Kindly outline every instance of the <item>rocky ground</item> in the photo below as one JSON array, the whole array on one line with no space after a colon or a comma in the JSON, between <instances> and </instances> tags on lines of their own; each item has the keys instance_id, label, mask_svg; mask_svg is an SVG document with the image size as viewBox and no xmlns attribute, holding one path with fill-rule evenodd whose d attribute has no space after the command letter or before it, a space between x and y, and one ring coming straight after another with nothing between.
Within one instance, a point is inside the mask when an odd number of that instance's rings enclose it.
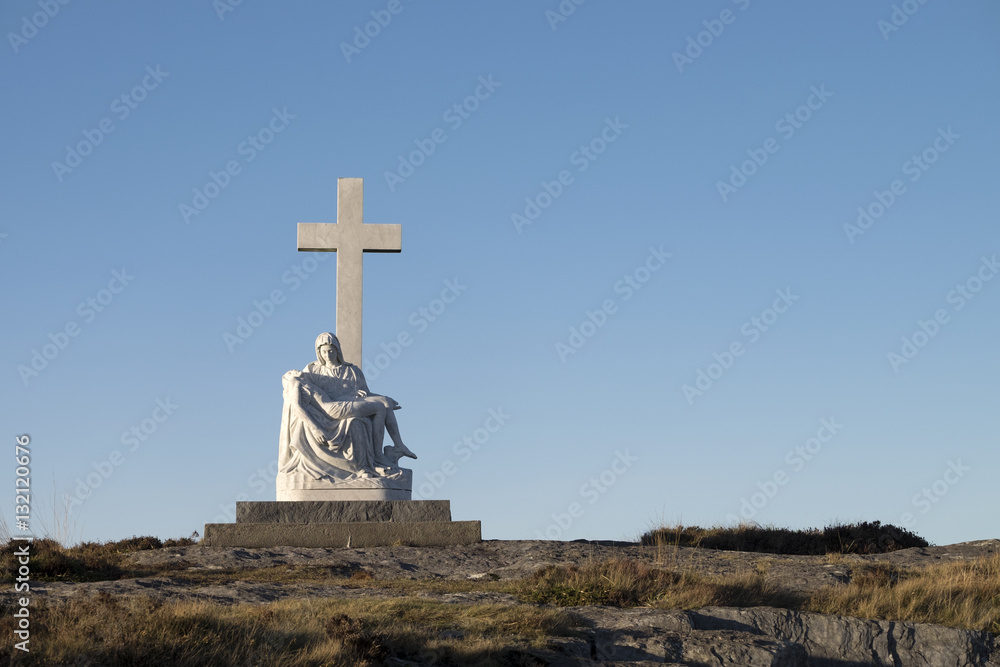
<instances>
[{"instance_id":1,"label":"rocky ground","mask_svg":"<svg viewBox=\"0 0 1000 667\"><path fill-rule=\"evenodd\" d=\"M644 547L629 543L521 541L486 541L474 546L439 548L391 547L360 549L273 548L269 549L210 548L197 545L137 552L129 556L132 566L173 570L154 577L85 583L33 583L33 592L52 600L104 592L116 595L140 595L172 600L199 598L222 603L264 603L291 597L342 597L412 595L387 588L311 583L285 583L235 579L194 585L171 574L289 566L322 567L346 575L363 572L377 580L500 580L524 578L547 564L582 564L614 558L639 559L706 574L765 571L770 580L790 590L806 593L827 585L848 582L855 571L872 562L917 566L994 554L1000 549L1000 539L912 549L876 556L788 556L678 548ZM587 630L585 638L553 641L550 650L538 652L539 664L865 665L1000 665L1000 648L992 635L923 624L862 620L759 607L748 609L710 608L693 611L583 607L569 609ZM423 591L415 594L449 602L519 604L512 595L490 592L438 593Z\"/></svg>"}]
</instances>

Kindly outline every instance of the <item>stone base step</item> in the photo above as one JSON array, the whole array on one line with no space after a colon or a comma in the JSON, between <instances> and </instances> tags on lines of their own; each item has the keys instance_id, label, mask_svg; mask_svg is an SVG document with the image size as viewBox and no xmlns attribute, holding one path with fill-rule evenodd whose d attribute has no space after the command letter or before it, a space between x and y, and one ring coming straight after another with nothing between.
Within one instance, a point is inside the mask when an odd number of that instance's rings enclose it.
<instances>
[{"instance_id":1,"label":"stone base step","mask_svg":"<svg viewBox=\"0 0 1000 667\"><path fill-rule=\"evenodd\" d=\"M237 503L236 523L327 523L392 521L396 522L433 521L451 521L450 501L446 500L394 500L356 501L250 501Z\"/></svg>"},{"instance_id":2,"label":"stone base step","mask_svg":"<svg viewBox=\"0 0 1000 667\"><path fill-rule=\"evenodd\" d=\"M381 546L407 546L430 547L477 544L481 541L481 521L415 521L401 522L389 521L357 522L338 523L258 523L206 524L201 545L215 547L270 548L281 546L321 548L363 548Z\"/></svg>"}]
</instances>

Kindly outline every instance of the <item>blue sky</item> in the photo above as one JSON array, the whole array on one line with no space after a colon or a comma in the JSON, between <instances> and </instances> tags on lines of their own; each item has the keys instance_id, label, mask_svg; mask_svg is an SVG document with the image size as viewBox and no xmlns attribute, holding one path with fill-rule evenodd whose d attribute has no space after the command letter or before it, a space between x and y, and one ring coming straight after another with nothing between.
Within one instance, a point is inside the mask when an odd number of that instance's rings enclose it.
<instances>
[{"instance_id":1,"label":"blue sky","mask_svg":"<svg viewBox=\"0 0 1000 667\"><path fill-rule=\"evenodd\" d=\"M366 255L364 345L369 385L405 406L396 416L415 461L416 497L450 499L455 519L482 519L485 538L631 539L658 522L710 525L744 518L793 528L867 519L903 525L939 544L998 536L999 295L996 167L1000 9L986 0L834 3L458 2L96 4L16 1L3 4L4 153L0 264L4 321L0 432L13 450L18 434L31 436L32 530L62 532L69 540L185 536L227 516L235 500L273 500L283 372L312 362L315 335L334 327L336 256L296 252L296 222L335 222L337 177L365 178L365 222L402 224L403 253ZM233 345L241 318L260 324ZM13 492L2 507L15 535ZM451 303L436 301L451 284L457 295ZM13 486L14 462L0 472Z\"/></svg>"}]
</instances>

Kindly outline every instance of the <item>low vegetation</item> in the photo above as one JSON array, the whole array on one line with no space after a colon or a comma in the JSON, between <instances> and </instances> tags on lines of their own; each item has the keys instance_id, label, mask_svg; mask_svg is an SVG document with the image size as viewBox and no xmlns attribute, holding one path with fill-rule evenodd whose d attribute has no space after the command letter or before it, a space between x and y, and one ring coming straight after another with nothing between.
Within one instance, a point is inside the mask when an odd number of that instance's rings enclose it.
<instances>
[{"instance_id":1,"label":"low vegetation","mask_svg":"<svg viewBox=\"0 0 1000 667\"><path fill-rule=\"evenodd\" d=\"M911 568L901 568L890 564L857 562L849 584L824 588L810 595L794 594L776 586L760 571L721 576L706 576L688 571L665 570L633 561L612 560L582 566L552 566L542 569L520 586L519 593L524 600L563 606L579 605L648 606L689 609L710 606L744 607L767 606L864 618L930 623L1000 634L1000 554L975 559Z\"/></svg>"},{"instance_id":2,"label":"low vegetation","mask_svg":"<svg viewBox=\"0 0 1000 667\"><path fill-rule=\"evenodd\" d=\"M1000 553L976 559L943 563L917 568L901 568L888 564L875 564L857 568L848 585L822 589L807 600L802 609L815 612L869 618L931 623L973 630L984 630L1000 635Z\"/></svg>"},{"instance_id":3,"label":"low vegetation","mask_svg":"<svg viewBox=\"0 0 1000 667\"><path fill-rule=\"evenodd\" d=\"M31 544L31 581L72 581L77 582L111 580L143 575L126 568L124 564L127 554L138 551L177 546L187 546L195 544L194 540L187 538L171 539L164 542L155 537L143 536L108 542L85 542L72 547L65 547L55 540L48 538L35 539ZM0 546L0 583L11 583L17 569L15 551L23 546L25 542L10 541Z\"/></svg>"},{"instance_id":4,"label":"low vegetation","mask_svg":"<svg viewBox=\"0 0 1000 667\"><path fill-rule=\"evenodd\" d=\"M822 529L797 530L747 523L732 527L717 527L709 528L676 526L654 528L640 538L643 545L697 547L711 549L794 555L824 555L829 553L850 554L880 554L908 548L930 546L926 540L905 529L877 521L827 526Z\"/></svg>"},{"instance_id":5,"label":"low vegetation","mask_svg":"<svg viewBox=\"0 0 1000 667\"><path fill-rule=\"evenodd\" d=\"M32 549L32 580L93 581L168 574L174 583L199 588L245 581L361 589L368 594L325 599L307 598L252 605L189 601L166 602L141 596L113 597L103 592L58 602L36 599L31 606L32 652L14 660L21 665L73 664L79 655L99 665L169 664L174 665L256 664L295 667L334 664L382 664L389 658L444 665L534 664L530 652L553 637L574 635L573 618L559 608L583 605L693 609L708 606L768 606L865 618L932 623L1000 634L1000 555L909 568L874 560L868 555L928 543L912 533L876 522L807 531L742 526L736 529L662 528L643 535L643 543L657 548L648 558L597 560L581 565L548 565L525 579L380 579L357 565L282 565L256 568L194 569L185 560L139 570L127 558L128 553L165 546L189 546L194 541L135 537L117 542L82 544L68 549L51 540L36 540ZM788 591L769 578L766 565L721 576L696 572L680 558L662 558L664 547L736 548L767 553L825 553L827 562L849 572L849 582L807 594ZM439 602L432 596L451 593L508 594L523 604ZM0 546L0 569L8 582L14 570L13 545ZM14 628L11 610L3 609L0 632L11 634ZM0 648L0 660L10 659L10 646Z\"/></svg>"},{"instance_id":6,"label":"low vegetation","mask_svg":"<svg viewBox=\"0 0 1000 667\"><path fill-rule=\"evenodd\" d=\"M434 665L489 665L534 664L527 651L543 644L549 637L571 634L571 617L556 609L531 606L449 604L415 599L289 600L263 605L219 605L203 601L165 602L143 597L119 599L104 593L89 599L75 599L59 604L42 603L32 608L32 651L16 656L18 665L53 665L64 664L208 666L213 665L264 665L286 667L382 664L388 656ZM14 618L5 610L0 631L11 636ZM10 643L0 649L0 658L10 660Z\"/></svg>"},{"instance_id":7,"label":"low vegetation","mask_svg":"<svg viewBox=\"0 0 1000 667\"><path fill-rule=\"evenodd\" d=\"M797 607L803 599L780 589L768 581L764 572L757 571L725 576L705 576L689 571L668 570L633 560L614 559L582 566L548 566L538 571L529 579L518 586L518 596L527 601L564 606L591 605L605 605L625 607L644 606L690 609L707 606L758 606Z\"/></svg>"}]
</instances>

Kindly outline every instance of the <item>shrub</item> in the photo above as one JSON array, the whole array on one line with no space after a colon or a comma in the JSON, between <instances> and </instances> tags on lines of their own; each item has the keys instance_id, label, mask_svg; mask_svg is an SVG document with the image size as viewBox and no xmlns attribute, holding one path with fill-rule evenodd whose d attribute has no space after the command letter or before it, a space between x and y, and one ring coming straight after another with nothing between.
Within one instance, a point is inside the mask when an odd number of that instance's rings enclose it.
<instances>
[{"instance_id":1,"label":"shrub","mask_svg":"<svg viewBox=\"0 0 1000 667\"><path fill-rule=\"evenodd\" d=\"M150 536L134 536L123 540L104 542L85 542L72 547L65 547L55 540L48 538L39 538L32 542L12 541L0 547L0 581L6 583L12 581L17 568L15 551L25 544L29 544L31 579L37 581L95 581L120 579L126 575L123 565L125 555L133 552L160 548L164 545L158 538Z\"/></svg>"},{"instance_id":2,"label":"shrub","mask_svg":"<svg viewBox=\"0 0 1000 667\"><path fill-rule=\"evenodd\" d=\"M684 546L723 550L794 555L823 555L829 553L880 554L907 548L930 546L927 541L911 532L899 527L874 521L829 526L821 530L812 528L797 530L752 524L743 524L733 527L717 527L706 529L695 526L660 527L647 532L640 539L642 544L657 546Z\"/></svg>"}]
</instances>

